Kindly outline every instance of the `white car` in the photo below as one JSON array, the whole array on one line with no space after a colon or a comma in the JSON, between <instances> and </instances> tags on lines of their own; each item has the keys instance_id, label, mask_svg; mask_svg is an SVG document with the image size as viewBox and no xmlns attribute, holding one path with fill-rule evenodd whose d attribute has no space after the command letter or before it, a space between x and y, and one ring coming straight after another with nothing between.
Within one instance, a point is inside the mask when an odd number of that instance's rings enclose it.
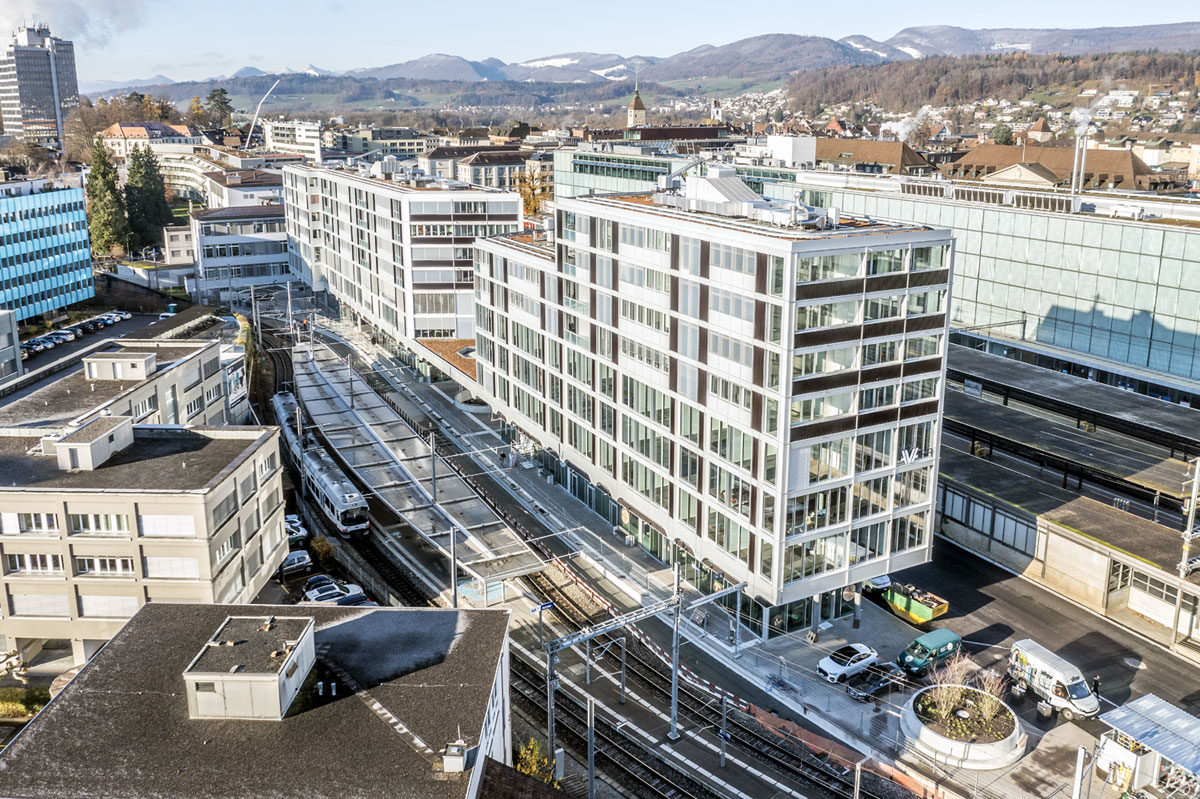
<instances>
[{"instance_id":1,"label":"white car","mask_svg":"<svg viewBox=\"0 0 1200 799\"><path fill-rule=\"evenodd\" d=\"M305 600L311 602L334 604L340 599L347 596L364 593L360 586L351 584L341 584L333 583L319 586L305 593Z\"/></svg>"},{"instance_id":2,"label":"white car","mask_svg":"<svg viewBox=\"0 0 1200 799\"><path fill-rule=\"evenodd\" d=\"M875 650L861 643L854 643L840 647L821 660L818 665L818 672L827 681L833 683L843 682L850 677L861 672L874 665L878 662L878 654Z\"/></svg>"},{"instance_id":3,"label":"white car","mask_svg":"<svg viewBox=\"0 0 1200 799\"><path fill-rule=\"evenodd\" d=\"M295 514L285 514L284 519L285 525L292 526L301 526L301 521L299 515Z\"/></svg>"},{"instance_id":4,"label":"white car","mask_svg":"<svg viewBox=\"0 0 1200 799\"><path fill-rule=\"evenodd\" d=\"M890 576L885 574L864 581L863 586L863 593L870 593L875 592L880 593L886 591L890 588L892 582Z\"/></svg>"}]
</instances>

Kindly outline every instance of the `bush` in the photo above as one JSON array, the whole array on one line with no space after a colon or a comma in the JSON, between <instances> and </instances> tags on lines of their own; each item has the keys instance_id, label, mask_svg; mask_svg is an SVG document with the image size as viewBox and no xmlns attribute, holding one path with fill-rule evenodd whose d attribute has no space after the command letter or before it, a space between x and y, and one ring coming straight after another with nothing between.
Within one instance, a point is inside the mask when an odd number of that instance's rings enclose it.
<instances>
[{"instance_id":1,"label":"bush","mask_svg":"<svg viewBox=\"0 0 1200 799\"><path fill-rule=\"evenodd\" d=\"M321 536L314 536L310 542L309 547L312 557L319 563L323 565L334 558L335 554L334 547L327 539Z\"/></svg>"},{"instance_id":2,"label":"bush","mask_svg":"<svg viewBox=\"0 0 1200 799\"><path fill-rule=\"evenodd\" d=\"M34 687L12 686L0 688L0 717L17 718L31 716L41 710L49 701L50 697L48 687Z\"/></svg>"}]
</instances>

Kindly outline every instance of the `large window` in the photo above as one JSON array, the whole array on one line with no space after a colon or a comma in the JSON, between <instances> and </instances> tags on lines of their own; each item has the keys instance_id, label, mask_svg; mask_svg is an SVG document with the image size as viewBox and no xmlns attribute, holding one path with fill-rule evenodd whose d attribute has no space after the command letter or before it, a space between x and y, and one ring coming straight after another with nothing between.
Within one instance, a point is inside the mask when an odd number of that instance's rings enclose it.
<instances>
[{"instance_id":1,"label":"large window","mask_svg":"<svg viewBox=\"0 0 1200 799\"><path fill-rule=\"evenodd\" d=\"M812 492L800 497L789 498L787 508L787 534L792 535L807 532L847 521L849 508L849 494L846 486Z\"/></svg>"},{"instance_id":2,"label":"large window","mask_svg":"<svg viewBox=\"0 0 1200 799\"><path fill-rule=\"evenodd\" d=\"M855 395L854 391L847 391L821 397L793 400L791 404L791 421L792 425L813 421L819 419L843 415L852 411Z\"/></svg>"},{"instance_id":3,"label":"large window","mask_svg":"<svg viewBox=\"0 0 1200 799\"><path fill-rule=\"evenodd\" d=\"M749 529L720 513L710 510L708 516L708 538L743 562L748 562L750 540L751 534Z\"/></svg>"},{"instance_id":4,"label":"large window","mask_svg":"<svg viewBox=\"0 0 1200 799\"><path fill-rule=\"evenodd\" d=\"M891 550L893 554L923 546L926 540L927 530L927 511L898 518L893 521L893 533Z\"/></svg>"},{"instance_id":5,"label":"large window","mask_svg":"<svg viewBox=\"0 0 1200 799\"><path fill-rule=\"evenodd\" d=\"M63 573L63 564L60 554L23 554L9 554L5 556L6 569L8 573L59 574Z\"/></svg>"},{"instance_id":6,"label":"large window","mask_svg":"<svg viewBox=\"0 0 1200 799\"><path fill-rule=\"evenodd\" d=\"M858 348L854 346L845 346L837 348L793 355L793 371L796 378L817 374L831 373L854 367Z\"/></svg>"},{"instance_id":7,"label":"large window","mask_svg":"<svg viewBox=\"0 0 1200 799\"><path fill-rule=\"evenodd\" d=\"M749 433L736 426L727 423L718 419L713 419L710 428L710 451L732 464L748 470L752 467L755 440Z\"/></svg>"},{"instance_id":8,"label":"large window","mask_svg":"<svg viewBox=\"0 0 1200 799\"><path fill-rule=\"evenodd\" d=\"M751 517L751 504L752 484L750 480L731 473L715 464L709 464L708 493L721 504L747 518Z\"/></svg>"},{"instance_id":9,"label":"large window","mask_svg":"<svg viewBox=\"0 0 1200 799\"><path fill-rule=\"evenodd\" d=\"M783 579L785 583L818 575L845 567L847 562L847 534L844 532L788 546L784 550L784 570Z\"/></svg>"},{"instance_id":10,"label":"large window","mask_svg":"<svg viewBox=\"0 0 1200 799\"><path fill-rule=\"evenodd\" d=\"M129 532L128 516L123 514L70 514L69 519L71 533L82 534L105 535L119 535Z\"/></svg>"},{"instance_id":11,"label":"large window","mask_svg":"<svg viewBox=\"0 0 1200 799\"><path fill-rule=\"evenodd\" d=\"M799 331L838 326L853 323L859 320L860 300L843 300L814 305L804 306L797 309L795 329Z\"/></svg>"},{"instance_id":12,"label":"large window","mask_svg":"<svg viewBox=\"0 0 1200 799\"><path fill-rule=\"evenodd\" d=\"M21 513L17 515L20 533L45 533L58 531L58 518L56 514L50 513Z\"/></svg>"},{"instance_id":13,"label":"large window","mask_svg":"<svg viewBox=\"0 0 1200 799\"><path fill-rule=\"evenodd\" d=\"M859 253L849 253L840 255L829 255L806 259L798 256L796 263L796 282L803 282L854 277L859 275L864 257Z\"/></svg>"},{"instance_id":14,"label":"large window","mask_svg":"<svg viewBox=\"0 0 1200 799\"><path fill-rule=\"evenodd\" d=\"M852 440L849 436L835 440L811 444L809 466L809 482L814 483L826 480L843 478L850 474L850 461Z\"/></svg>"},{"instance_id":15,"label":"large window","mask_svg":"<svg viewBox=\"0 0 1200 799\"><path fill-rule=\"evenodd\" d=\"M75 557L76 573L80 575L105 576L132 576L134 572L133 558L125 557Z\"/></svg>"}]
</instances>

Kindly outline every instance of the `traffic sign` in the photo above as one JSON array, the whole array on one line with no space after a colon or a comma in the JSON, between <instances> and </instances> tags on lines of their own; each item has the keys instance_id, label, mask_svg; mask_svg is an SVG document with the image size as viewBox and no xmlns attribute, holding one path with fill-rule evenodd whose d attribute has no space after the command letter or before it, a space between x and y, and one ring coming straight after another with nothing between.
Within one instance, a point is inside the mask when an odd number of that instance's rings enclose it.
<instances>
[{"instance_id":1,"label":"traffic sign","mask_svg":"<svg viewBox=\"0 0 1200 799\"><path fill-rule=\"evenodd\" d=\"M533 614L552 609L554 606L554 601L548 601L542 603L538 606L531 608L530 611Z\"/></svg>"},{"instance_id":2,"label":"traffic sign","mask_svg":"<svg viewBox=\"0 0 1200 799\"><path fill-rule=\"evenodd\" d=\"M720 739L726 741L730 741L732 736L729 732L725 731L717 731L716 735Z\"/></svg>"}]
</instances>

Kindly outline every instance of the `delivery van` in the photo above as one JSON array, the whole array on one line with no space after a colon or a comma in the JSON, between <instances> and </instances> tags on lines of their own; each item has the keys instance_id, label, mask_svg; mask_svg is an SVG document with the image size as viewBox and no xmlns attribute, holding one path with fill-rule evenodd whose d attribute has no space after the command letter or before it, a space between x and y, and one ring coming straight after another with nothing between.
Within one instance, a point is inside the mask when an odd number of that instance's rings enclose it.
<instances>
[{"instance_id":1,"label":"delivery van","mask_svg":"<svg viewBox=\"0 0 1200 799\"><path fill-rule=\"evenodd\" d=\"M1008 672L1018 692L1029 691L1051 706L1063 719L1069 721L1077 717L1093 717L1099 712L1099 700L1091 691L1080 669L1031 639L1024 639L1013 644L1010 654Z\"/></svg>"},{"instance_id":2,"label":"delivery van","mask_svg":"<svg viewBox=\"0 0 1200 799\"><path fill-rule=\"evenodd\" d=\"M928 671L961 651L961 637L948 629L937 629L922 635L909 644L897 659L897 664L909 673L919 677L924 676Z\"/></svg>"}]
</instances>

